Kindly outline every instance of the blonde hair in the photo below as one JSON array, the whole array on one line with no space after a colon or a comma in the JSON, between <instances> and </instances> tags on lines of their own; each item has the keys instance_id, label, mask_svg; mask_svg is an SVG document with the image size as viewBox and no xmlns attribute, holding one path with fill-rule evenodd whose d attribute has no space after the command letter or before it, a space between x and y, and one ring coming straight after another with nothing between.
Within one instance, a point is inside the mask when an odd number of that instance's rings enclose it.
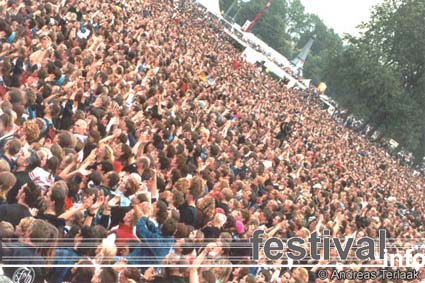
<instances>
[{"instance_id":1,"label":"blonde hair","mask_svg":"<svg viewBox=\"0 0 425 283\"><path fill-rule=\"evenodd\" d=\"M114 244L109 242L108 240L104 239L100 245L98 247L98 251L100 252L96 252L96 256L95 258L97 263L100 264L107 264L112 262L114 256L115 257L117 253L117 248Z\"/></svg>"},{"instance_id":2,"label":"blonde hair","mask_svg":"<svg viewBox=\"0 0 425 283\"><path fill-rule=\"evenodd\" d=\"M216 280L220 281L221 282L227 282L229 279L232 272L232 268L228 265L231 265L231 263L229 260L225 259L221 259L216 262L217 265L227 265L227 267L225 267L215 268L215 272L214 272L216 276Z\"/></svg>"},{"instance_id":3,"label":"blonde hair","mask_svg":"<svg viewBox=\"0 0 425 283\"><path fill-rule=\"evenodd\" d=\"M42 247L37 248L37 252L42 256L46 258L46 263L47 265L52 263L54 253L55 253L56 246L59 235L59 232L57 228L48 222L44 220L38 219L34 219L31 224L30 231L31 229L31 236L30 236L32 240L37 239L35 246L40 245Z\"/></svg>"},{"instance_id":4,"label":"blonde hair","mask_svg":"<svg viewBox=\"0 0 425 283\"><path fill-rule=\"evenodd\" d=\"M4 199L9 190L16 184L16 178L12 173L8 172L0 172L0 197Z\"/></svg>"},{"instance_id":5,"label":"blonde hair","mask_svg":"<svg viewBox=\"0 0 425 283\"><path fill-rule=\"evenodd\" d=\"M0 172L10 172L10 166L7 161L6 161L2 159L1 161L0 159Z\"/></svg>"},{"instance_id":6,"label":"blonde hair","mask_svg":"<svg viewBox=\"0 0 425 283\"><path fill-rule=\"evenodd\" d=\"M211 219L214 216L215 212L215 201L213 198L209 197L206 197L198 201L197 207L201 210L204 215Z\"/></svg>"},{"instance_id":7,"label":"blonde hair","mask_svg":"<svg viewBox=\"0 0 425 283\"><path fill-rule=\"evenodd\" d=\"M309 278L309 276L308 271L304 268L299 268L301 267L297 268L293 271L298 271L299 275L300 278L302 282L308 282Z\"/></svg>"},{"instance_id":8,"label":"blonde hair","mask_svg":"<svg viewBox=\"0 0 425 283\"><path fill-rule=\"evenodd\" d=\"M25 235L27 231L31 228L33 221L34 223L35 218L31 217L26 217L21 219L18 225L19 225L22 232Z\"/></svg>"},{"instance_id":9,"label":"blonde hair","mask_svg":"<svg viewBox=\"0 0 425 283\"><path fill-rule=\"evenodd\" d=\"M108 145L103 145L105 149L105 159L107 160L114 161L114 156L112 148Z\"/></svg>"},{"instance_id":10,"label":"blonde hair","mask_svg":"<svg viewBox=\"0 0 425 283\"><path fill-rule=\"evenodd\" d=\"M175 188L179 191L185 194L187 193L190 187L190 181L185 178L180 178L174 185Z\"/></svg>"},{"instance_id":11,"label":"blonde hair","mask_svg":"<svg viewBox=\"0 0 425 283\"><path fill-rule=\"evenodd\" d=\"M210 135L210 131L207 129L203 127L201 128L200 128L199 132L201 136L204 135L208 138L206 139L208 139Z\"/></svg>"}]
</instances>

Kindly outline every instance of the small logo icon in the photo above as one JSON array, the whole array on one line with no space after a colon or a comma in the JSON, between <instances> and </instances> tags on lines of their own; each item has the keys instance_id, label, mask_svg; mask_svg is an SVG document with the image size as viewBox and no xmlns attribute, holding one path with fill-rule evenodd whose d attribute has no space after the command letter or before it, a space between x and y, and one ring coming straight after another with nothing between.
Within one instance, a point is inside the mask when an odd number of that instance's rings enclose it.
<instances>
[{"instance_id":1,"label":"small logo icon","mask_svg":"<svg viewBox=\"0 0 425 283\"><path fill-rule=\"evenodd\" d=\"M12 279L13 283L33 283L35 278L35 272L33 268L21 267L22 268L18 268L13 274Z\"/></svg>"}]
</instances>

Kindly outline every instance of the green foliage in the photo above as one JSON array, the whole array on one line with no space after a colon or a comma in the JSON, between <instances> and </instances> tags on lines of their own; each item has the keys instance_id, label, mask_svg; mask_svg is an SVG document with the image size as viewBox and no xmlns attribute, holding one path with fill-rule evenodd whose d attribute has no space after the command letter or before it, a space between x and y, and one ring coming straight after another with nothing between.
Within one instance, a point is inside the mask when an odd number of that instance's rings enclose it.
<instances>
[{"instance_id":1,"label":"green foliage","mask_svg":"<svg viewBox=\"0 0 425 283\"><path fill-rule=\"evenodd\" d=\"M304 66L304 76L311 79L315 85L322 81L327 83L329 93L341 104L389 137L393 138L415 153L418 160L425 155L425 121L423 117L425 110L425 0L387 0L374 8L370 21L362 25L365 31L358 39L347 36L345 45L339 36L325 25L319 17L306 12L300 0L274 0L270 8L254 27L252 32L289 59L293 59L312 36L317 37ZM252 0L249 3L237 4L229 14L230 20L237 13L235 21L242 26L246 20L252 20L268 0ZM226 11L235 0L219 0L222 10Z\"/></svg>"},{"instance_id":2,"label":"green foliage","mask_svg":"<svg viewBox=\"0 0 425 283\"><path fill-rule=\"evenodd\" d=\"M376 7L369 22L362 26L367 30L357 39L349 39L350 44L337 60L328 65L328 72L331 76L326 81L338 101L356 113L360 113L366 117L374 124L382 129L386 135L395 139L415 154L418 161L425 155L425 122L423 118L425 104L425 2L421 0L386 0L380 5Z\"/></svg>"}]
</instances>

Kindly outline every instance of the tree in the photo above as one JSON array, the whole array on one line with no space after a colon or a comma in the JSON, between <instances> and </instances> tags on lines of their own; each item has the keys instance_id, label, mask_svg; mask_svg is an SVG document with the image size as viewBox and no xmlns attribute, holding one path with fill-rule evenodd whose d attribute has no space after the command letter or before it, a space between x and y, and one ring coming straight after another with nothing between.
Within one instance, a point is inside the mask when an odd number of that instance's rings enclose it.
<instances>
[{"instance_id":1,"label":"tree","mask_svg":"<svg viewBox=\"0 0 425 283\"><path fill-rule=\"evenodd\" d=\"M395 139L414 153L418 162L425 154L425 123L423 119L425 100L425 17L425 2L418 0L386 0L380 5L376 7L369 22L362 25L366 31L358 38L346 38L349 43L341 54L336 56L328 65L326 79L328 85L337 101L365 119L368 123L384 132L387 136Z\"/></svg>"},{"instance_id":2,"label":"tree","mask_svg":"<svg viewBox=\"0 0 425 283\"><path fill-rule=\"evenodd\" d=\"M286 32L292 37L293 41L298 41L303 33L308 32L312 28L309 21L310 19L309 14L305 13L305 8L300 0L290 0L288 4L288 9L286 15L286 24L287 28Z\"/></svg>"},{"instance_id":3,"label":"tree","mask_svg":"<svg viewBox=\"0 0 425 283\"><path fill-rule=\"evenodd\" d=\"M316 84L322 81L327 83L329 92L339 104L347 108L386 135L395 139L408 149L414 152L417 160L421 160L425 153L425 121L423 117L425 110L425 0L386 0L374 8L370 21L361 25L366 31L357 38L347 36L345 47L341 38L324 24L318 16L306 13L300 0L274 0L270 8L254 27L252 32L287 58L292 59L312 36L316 37L311 52L304 65L304 75ZM242 5L236 21L242 26L246 20L252 20L268 0L256 0ZM226 10L234 0L221 0L222 9Z\"/></svg>"}]
</instances>

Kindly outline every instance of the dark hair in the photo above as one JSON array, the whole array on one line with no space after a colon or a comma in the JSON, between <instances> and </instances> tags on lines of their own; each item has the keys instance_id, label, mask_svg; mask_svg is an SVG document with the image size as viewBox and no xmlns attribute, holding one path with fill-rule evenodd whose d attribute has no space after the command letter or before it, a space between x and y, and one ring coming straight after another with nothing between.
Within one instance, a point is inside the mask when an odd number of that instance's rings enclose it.
<instances>
[{"instance_id":1,"label":"dark hair","mask_svg":"<svg viewBox=\"0 0 425 283\"><path fill-rule=\"evenodd\" d=\"M76 264L77 271L74 274L72 278L72 282L74 283L85 282L91 282L92 278L94 274L95 270L94 266L92 267L78 267L79 264L84 265L90 265L93 263L92 262L88 260L85 260Z\"/></svg>"},{"instance_id":2,"label":"dark hair","mask_svg":"<svg viewBox=\"0 0 425 283\"><path fill-rule=\"evenodd\" d=\"M93 183L97 186L99 186L101 184L102 180L102 176L96 171L92 171L88 177L89 182L90 180L94 182Z\"/></svg>"},{"instance_id":3,"label":"dark hair","mask_svg":"<svg viewBox=\"0 0 425 283\"><path fill-rule=\"evenodd\" d=\"M113 171L113 172L107 175L108 185L112 188L118 184L120 180L120 178L118 174L119 173L117 173Z\"/></svg>"},{"instance_id":4,"label":"dark hair","mask_svg":"<svg viewBox=\"0 0 425 283\"><path fill-rule=\"evenodd\" d=\"M49 107L51 112L52 117L56 118L57 116L58 118L61 112L61 108L59 104L55 103L51 103L50 105L49 103Z\"/></svg>"},{"instance_id":5,"label":"dark hair","mask_svg":"<svg viewBox=\"0 0 425 283\"><path fill-rule=\"evenodd\" d=\"M20 151L21 147L21 143L18 138L13 138L7 142L8 146L8 153L13 156L17 154Z\"/></svg>"},{"instance_id":6,"label":"dark hair","mask_svg":"<svg viewBox=\"0 0 425 283\"><path fill-rule=\"evenodd\" d=\"M62 132L57 135L58 140L58 144L63 148L70 147L72 147L72 137L70 133L68 132Z\"/></svg>"},{"instance_id":7,"label":"dark hair","mask_svg":"<svg viewBox=\"0 0 425 283\"><path fill-rule=\"evenodd\" d=\"M114 170L114 167L112 163L108 161L102 161L101 164L101 170L105 172L106 173L107 173Z\"/></svg>"},{"instance_id":8,"label":"dark hair","mask_svg":"<svg viewBox=\"0 0 425 283\"><path fill-rule=\"evenodd\" d=\"M132 151L131 147L126 144L123 143L121 146L122 154L120 158L120 161L126 163L127 163L129 158L132 156Z\"/></svg>"},{"instance_id":9,"label":"dark hair","mask_svg":"<svg viewBox=\"0 0 425 283\"><path fill-rule=\"evenodd\" d=\"M56 216L58 216L64 212L64 208L65 200L66 196L64 190L60 189L62 188L54 187L51 191L50 200L55 202L55 210Z\"/></svg>"},{"instance_id":10,"label":"dark hair","mask_svg":"<svg viewBox=\"0 0 425 283\"><path fill-rule=\"evenodd\" d=\"M39 188L35 186L32 186L32 188L28 185L24 187L25 199L25 203L31 208L39 208L40 204L40 202L41 192Z\"/></svg>"},{"instance_id":11,"label":"dark hair","mask_svg":"<svg viewBox=\"0 0 425 283\"><path fill-rule=\"evenodd\" d=\"M138 269L133 267L130 267L125 269L124 274L126 278L134 280L136 282L140 282L141 280L141 275Z\"/></svg>"},{"instance_id":12,"label":"dark hair","mask_svg":"<svg viewBox=\"0 0 425 283\"><path fill-rule=\"evenodd\" d=\"M47 169L49 169L52 173L53 174L55 173L59 165L59 160L56 156L52 156L46 161L46 165Z\"/></svg>"},{"instance_id":13,"label":"dark hair","mask_svg":"<svg viewBox=\"0 0 425 283\"><path fill-rule=\"evenodd\" d=\"M164 223L161 230L162 234L166 236L171 236L175 233L176 229L176 221L172 218L168 218Z\"/></svg>"},{"instance_id":14,"label":"dark hair","mask_svg":"<svg viewBox=\"0 0 425 283\"><path fill-rule=\"evenodd\" d=\"M107 268L103 268L100 275L101 283L104 283L117 282L118 278L118 276L117 274L112 268L108 267Z\"/></svg>"},{"instance_id":15,"label":"dark hair","mask_svg":"<svg viewBox=\"0 0 425 283\"><path fill-rule=\"evenodd\" d=\"M40 159L38 155L37 155L35 151L31 150L29 151L30 155L26 160L28 163L28 165L26 169L29 171L31 171L37 167L40 166Z\"/></svg>"},{"instance_id":16,"label":"dark hair","mask_svg":"<svg viewBox=\"0 0 425 283\"><path fill-rule=\"evenodd\" d=\"M99 142L100 138L100 134L98 130L92 129L89 131L89 135L93 138L95 143Z\"/></svg>"}]
</instances>

